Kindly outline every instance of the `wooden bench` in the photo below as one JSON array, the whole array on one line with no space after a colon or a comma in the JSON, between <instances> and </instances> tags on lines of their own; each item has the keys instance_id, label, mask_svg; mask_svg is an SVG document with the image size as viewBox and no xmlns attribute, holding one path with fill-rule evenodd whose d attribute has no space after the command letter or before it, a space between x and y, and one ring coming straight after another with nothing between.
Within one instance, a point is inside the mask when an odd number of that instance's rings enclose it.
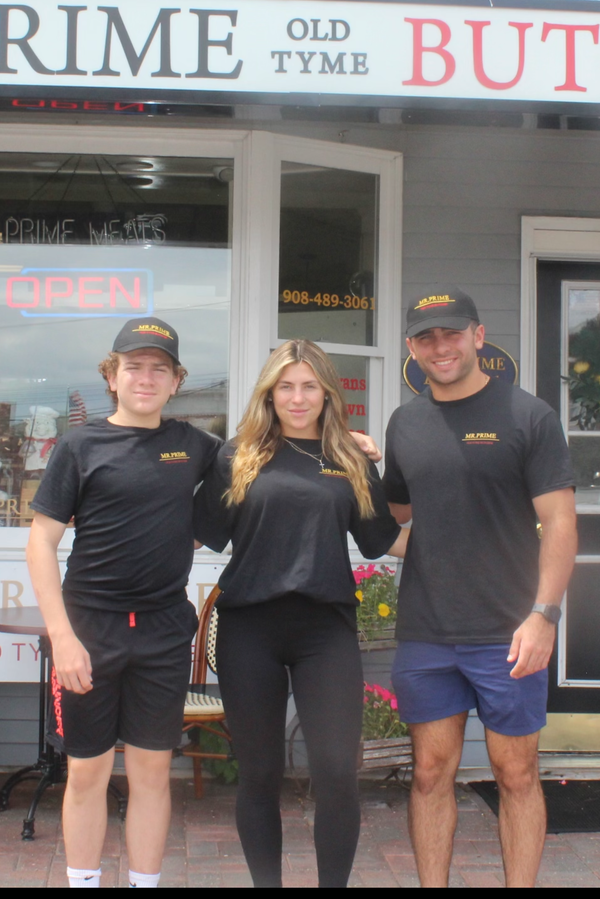
<instances>
[{"instance_id":1,"label":"wooden bench","mask_svg":"<svg viewBox=\"0 0 600 899\"><path fill-rule=\"evenodd\" d=\"M359 771L367 771L381 769L391 769L386 779L393 778L398 779L398 771L403 770L403 781L408 771L412 766L412 742L410 736L396 737L379 740L368 740L361 742L359 756Z\"/></svg>"}]
</instances>

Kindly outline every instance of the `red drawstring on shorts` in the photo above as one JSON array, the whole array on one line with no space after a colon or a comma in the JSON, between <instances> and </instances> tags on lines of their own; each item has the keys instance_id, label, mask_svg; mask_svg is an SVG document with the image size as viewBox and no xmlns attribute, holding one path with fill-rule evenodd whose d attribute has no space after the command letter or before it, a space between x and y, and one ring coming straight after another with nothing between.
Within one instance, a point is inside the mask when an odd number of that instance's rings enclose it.
<instances>
[{"instance_id":1,"label":"red drawstring on shorts","mask_svg":"<svg viewBox=\"0 0 600 899\"><path fill-rule=\"evenodd\" d=\"M129 615L129 626L132 627L136 627L136 623L135 614L134 612L130 612Z\"/></svg>"}]
</instances>

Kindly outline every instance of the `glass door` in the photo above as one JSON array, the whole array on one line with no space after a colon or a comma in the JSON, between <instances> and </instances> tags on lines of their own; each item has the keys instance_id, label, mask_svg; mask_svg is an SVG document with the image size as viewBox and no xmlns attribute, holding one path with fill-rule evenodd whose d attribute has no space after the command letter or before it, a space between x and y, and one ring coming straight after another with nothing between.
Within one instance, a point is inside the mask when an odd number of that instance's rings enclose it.
<instances>
[{"instance_id":1,"label":"glass door","mask_svg":"<svg viewBox=\"0 0 600 899\"><path fill-rule=\"evenodd\" d=\"M351 429L371 433L381 442L387 419L399 401L400 377L399 367L401 331L399 286L401 252L399 226L401 203L395 206L402 161L395 155L308 141L301 142L279 141L276 151L278 177L279 249L277 272L277 303L271 314L272 347L290 338L307 338L319 344L332 358L345 392Z\"/></svg>"},{"instance_id":2,"label":"glass door","mask_svg":"<svg viewBox=\"0 0 600 899\"><path fill-rule=\"evenodd\" d=\"M555 736L563 748L600 749L600 717L598 713L600 698L600 658L597 651L597 635L600 630L600 265L593 263L569 263L539 261L538 266L537 393L559 412L568 441L575 472L579 547L575 569L565 598L555 654L551 666L549 713L570 713L568 722L558 715L557 727L565 732L564 738Z\"/></svg>"}]
</instances>

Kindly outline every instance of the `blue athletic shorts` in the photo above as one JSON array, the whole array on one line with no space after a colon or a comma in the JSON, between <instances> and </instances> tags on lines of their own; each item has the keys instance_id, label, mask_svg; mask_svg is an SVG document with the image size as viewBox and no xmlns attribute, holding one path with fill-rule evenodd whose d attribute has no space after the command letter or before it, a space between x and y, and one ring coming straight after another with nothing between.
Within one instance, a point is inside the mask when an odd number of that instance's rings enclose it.
<instances>
[{"instance_id":1,"label":"blue athletic shorts","mask_svg":"<svg viewBox=\"0 0 600 899\"><path fill-rule=\"evenodd\" d=\"M548 688L548 674L547 669L519 679L511 678L509 674L515 663L507 663L509 644L480 645L430 643L410 641L401 641L398 646L392 669L392 682L397 698L400 718L407 723L422 723L446 718L476 708L480 719L486 728L506 736L522 736L537 732L545 725Z\"/></svg>"}]
</instances>

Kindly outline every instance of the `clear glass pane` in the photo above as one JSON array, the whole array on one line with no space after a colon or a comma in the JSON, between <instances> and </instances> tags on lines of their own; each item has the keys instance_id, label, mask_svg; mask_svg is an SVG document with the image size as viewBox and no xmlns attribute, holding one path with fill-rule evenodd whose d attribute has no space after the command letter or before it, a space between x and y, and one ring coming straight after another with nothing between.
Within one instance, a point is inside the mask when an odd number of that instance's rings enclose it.
<instances>
[{"instance_id":1,"label":"clear glass pane","mask_svg":"<svg viewBox=\"0 0 600 899\"><path fill-rule=\"evenodd\" d=\"M368 357L331 354L330 357L338 372L347 403L349 427L353 430L369 434L369 361Z\"/></svg>"},{"instance_id":2,"label":"clear glass pane","mask_svg":"<svg viewBox=\"0 0 600 899\"><path fill-rule=\"evenodd\" d=\"M600 289L570 289L568 293L568 341L569 417L569 431L600 431Z\"/></svg>"},{"instance_id":3,"label":"clear glass pane","mask_svg":"<svg viewBox=\"0 0 600 899\"><path fill-rule=\"evenodd\" d=\"M570 437L569 445L576 478L576 501L580 503L593 504L600 504L600 433L596 435L576 437Z\"/></svg>"},{"instance_id":4,"label":"clear glass pane","mask_svg":"<svg viewBox=\"0 0 600 899\"><path fill-rule=\"evenodd\" d=\"M179 418L223 435L226 431L230 289L230 183L233 173L231 160L1 154L0 159L0 354L0 525L27 526L32 518L29 507L58 436L69 428L111 413L113 408L96 365L107 355L125 319L152 314L164 319L180 333L180 359L190 373L180 393L167 405L165 417Z\"/></svg>"},{"instance_id":5,"label":"clear glass pane","mask_svg":"<svg viewBox=\"0 0 600 899\"><path fill-rule=\"evenodd\" d=\"M377 204L379 177L371 174L285 162L282 166L281 187L280 260L278 335L280 339L307 338L316 341L369 346L376 345L377 299Z\"/></svg>"}]
</instances>

